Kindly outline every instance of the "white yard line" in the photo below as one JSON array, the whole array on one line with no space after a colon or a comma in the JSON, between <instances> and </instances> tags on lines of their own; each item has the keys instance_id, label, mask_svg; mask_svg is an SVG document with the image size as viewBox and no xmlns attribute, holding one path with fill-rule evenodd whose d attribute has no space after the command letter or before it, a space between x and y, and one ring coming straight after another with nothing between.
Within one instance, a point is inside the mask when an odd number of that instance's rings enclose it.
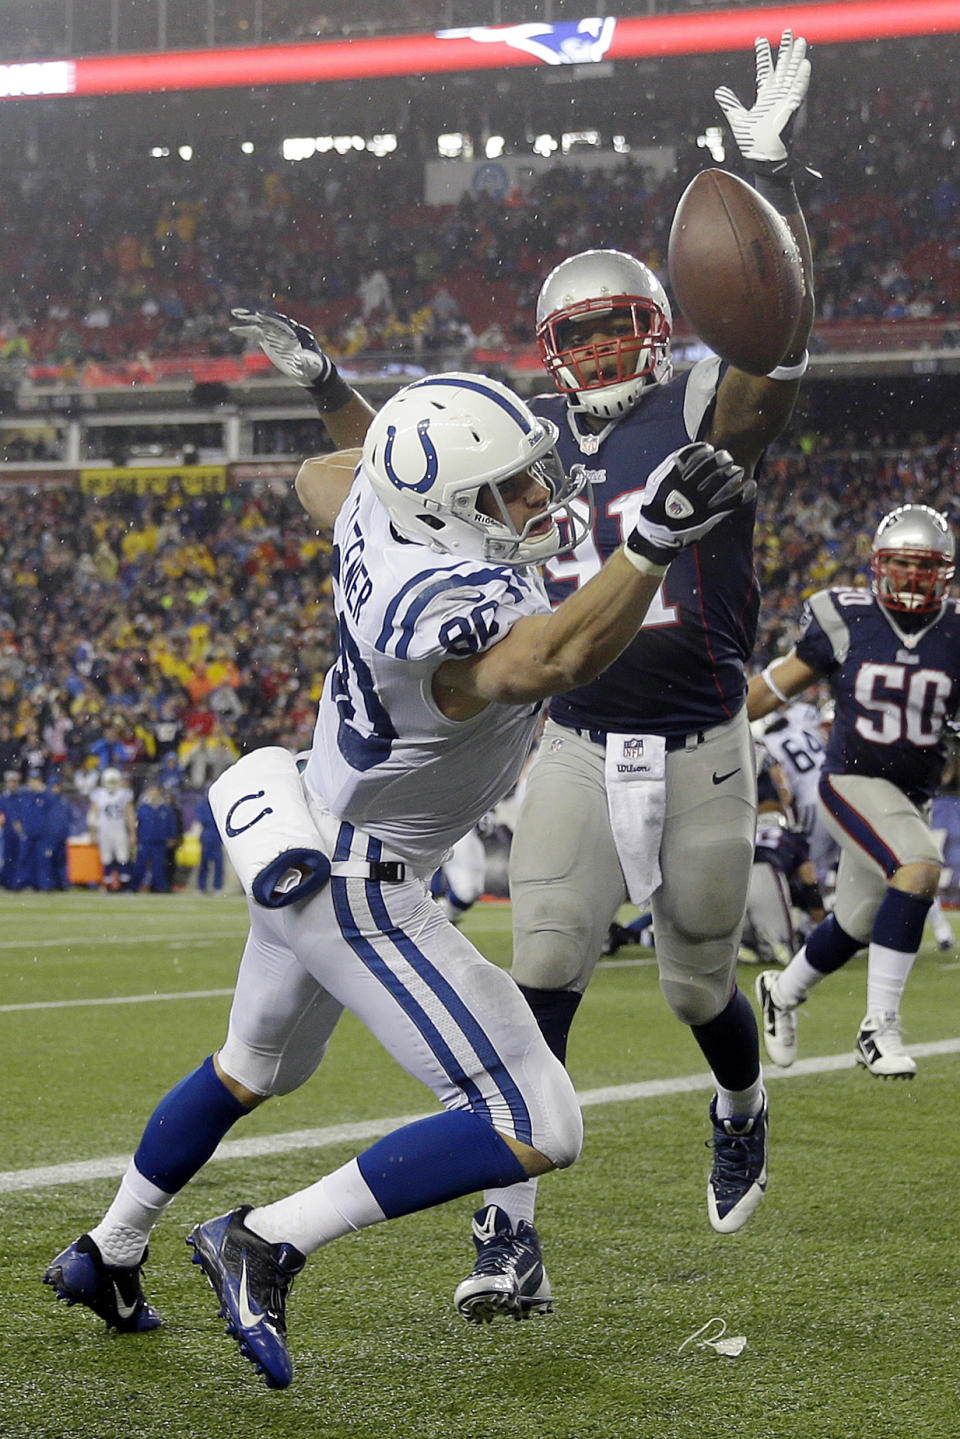
<instances>
[{"instance_id":1,"label":"white yard line","mask_svg":"<svg viewBox=\"0 0 960 1439\"><path fill-rule=\"evenodd\" d=\"M340 1143L356 1144L371 1141L401 1126L427 1116L423 1114L409 1114L311 1129L298 1130L252 1139L223 1141L210 1162L265 1157L286 1152L319 1149ZM51 1166L0 1172L0 1194L35 1190L67 1184L121 1176L128 1165L129 1155L71 1162ZM592 1089L579 1094L580 1106L587 1107L640 1100L713 1089L713 1078L708 1072L674 1078ZM764 1069L767 1083L854 1068L853 1053L846 1053L799 1060L790 1070ZM910 1045L911 1054L919 1058L960 1053L960 1038Z\"/></svg>"},{"instance_id":2,"label":"white yard line","mask_svg":"<svg viewBox=\"0 0 960 1439\"><path fill-rule=\"evenodd\" d=\"M44 948L98 947L109 945L123 945L131 947L148 942L175 944L188 944L194 946L219 944L225 941L244 937L248 931L244 928L233 931L219 931L217 935L198 937L194 934L171 935L167 932L155 934L132 933L125 936L61 936L42 939L18 940L0 940L0 950L16 950L29 951Z\"/></svg>"},{"instance_id":3,"label":"white yard line","mask_svg":"<svg viewBox=\"0 0 960 1439\"><path fill-rule=\"evenodd\" d=\"M229 996L233 994L233 987L192 991L184 991L113 997L83 998L63 1000L28 1002L16 1004L0 1005L0 1013L57 1009L118 1004L136 1004L168 1000L197 999Z\"/></svg>"},{"instance_id":4,"label":"white yard line","mask_svg":"<svg viewBox=\"0 0 960 1439\"><path fill-rule=\"evenodd\" d=\"M118 1004L132 1004L195 998L220 997L232 994L232 989L212 989L212 990L154 993L130 996L73 999L27 1002L0 1005L0 1014L27 1011ZM653 957L630 960L611 960L601 961L601 966L618 967L634 967L656 964ZM190 942L198 944L219 944L220 940L209 939ZM51 945L62 941L48 941ZM141 935L140 939L150 938Z\"/></svg>"}]
</instances>

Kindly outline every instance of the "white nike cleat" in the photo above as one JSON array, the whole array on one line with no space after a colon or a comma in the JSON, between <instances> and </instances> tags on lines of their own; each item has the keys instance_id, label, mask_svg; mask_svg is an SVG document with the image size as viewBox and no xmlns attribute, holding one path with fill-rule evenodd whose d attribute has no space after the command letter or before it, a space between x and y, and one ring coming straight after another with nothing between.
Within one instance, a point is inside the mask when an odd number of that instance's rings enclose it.
<instances>
[{"instance_id":1,"label":"white nike cleat","mask_svg":"<svg viewBox=\"0 0 960 1439\"><path fill-rule=\"evenodd\" d=\"M771 1062L785 1069L793 1064L797 1055L797 1022L794 1008L779 1005L773 997L773 988L778 976L778 971L765 970L756 978L755 993L761 1014L761 1026L766 1050Z\"/></svg>"},{"instance_id":2,"label":"white nike cleat","mask_svg":"<svg viewBox=\"0 0 960 1439\"><path fill-rule=\"evenodd\" d=\"M903 1044L899 1014L887 1012L873 1015L867 1015L862 1022L856 1040L855 1055L857 1062L875 1076L908 1079L914 1077L917 1068L915 1060L906 1052Z\"/></svg>"}]
</instances>

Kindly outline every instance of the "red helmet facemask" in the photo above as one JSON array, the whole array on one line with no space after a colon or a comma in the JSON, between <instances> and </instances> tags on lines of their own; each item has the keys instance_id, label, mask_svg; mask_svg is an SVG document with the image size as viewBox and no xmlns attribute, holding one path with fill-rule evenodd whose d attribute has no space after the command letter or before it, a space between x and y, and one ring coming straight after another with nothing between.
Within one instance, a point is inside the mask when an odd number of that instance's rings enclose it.
<instances>
[{"instance_id":1,"label":"red helmet facemask","mask_svg":"<svg viewBox=\"0 0 960 1439\"><path fill-rule=\"evenodd\" d=\"M537 340L542 361L560 393L570 394L601 389L655 373L666 357L670 336L670 322L663 312L652 300L631 295L605 296L581 301L552 314L537 327ZM575 325L581 333L585 333L584 321L596 316L594 330L602 332L613 315L631 317L630 331L599 341L578 342L570 327Z\"/></svg>"},{"instance_id":2,"label":"red helmet facemask","mask_svg":"<svg viewBox=\"0 0 960 1439\"><path fill-rule=\"evenodd\" d=\"M878 598L889 610L902 613L921 614L933 612L941 607L954 573L954 565L945 559L944 555L932 550L898 548L877 550L872 559L873 588Z\"/></svg>"}]
</instances>

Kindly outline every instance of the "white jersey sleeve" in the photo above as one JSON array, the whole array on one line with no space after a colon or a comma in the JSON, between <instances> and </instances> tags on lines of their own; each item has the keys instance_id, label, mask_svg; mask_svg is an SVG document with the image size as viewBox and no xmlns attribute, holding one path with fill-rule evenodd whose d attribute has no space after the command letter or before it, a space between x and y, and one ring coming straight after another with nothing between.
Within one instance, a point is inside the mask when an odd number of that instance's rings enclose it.
<instances>
[{"instance_id":1,"label":"white jersey sleeve","mask_svg":"<svg viewBox=\"0 0 960 1439\"><path fill-rule=\"evenodd\" d=\"M450 721L436 706L431 688L434 672L445 660L478 654L503 638L520 617L550 610L536 570L519 570L456 558L395 535L385 510L361 474L336 523L334 597L338 621L338 657L325 682L306 779L309 790L337 816L378 837L391 850L427 870L514 785L532 741L540 706L489 705L470 721Z\"/></svg>"}]
</instances>

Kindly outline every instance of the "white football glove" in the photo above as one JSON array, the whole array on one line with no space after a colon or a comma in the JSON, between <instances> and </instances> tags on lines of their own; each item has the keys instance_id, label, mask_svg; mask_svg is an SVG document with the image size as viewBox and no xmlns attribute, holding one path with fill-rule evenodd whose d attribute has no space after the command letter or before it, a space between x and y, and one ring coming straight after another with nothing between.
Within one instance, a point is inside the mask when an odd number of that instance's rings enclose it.
<instances>
[{"instance_id":1,"label":"white football glove","mask_svg":"<svg viewBox=\"0 0 960 1439\"><path fill-rule=\"evenodd\" d=\"M309 328L278 312L263 312L237 308L231 310L232 317L240 323L230 327L230 333L254 339L272 363L280 372L300 385L316 392L328 382L335 372L334 364L321 348L312 332Z\"/></svg>"},{"instance_id":2,"label":"white football glove","mask_svg":"<svg viewBox=\"0 0 960 1439\"><path fill-rule=\"evenodd\" d=\"M769 167L773 172L782 169L789 158L783 134L789 122L805 99L809 83L811 67L806 57L807 41L799 36L795 40L790 28L782 32L775 66L772 59L769 41L763 37L755 40L757 96L753 107L747 110L729 87L718 87L714 94L730 126L743 158L755 166Z\"/></svg>"},{"instance_id":3,"label":"white football glove","mask_svg":"<svg viewBox=\"0 0 960 1439\"><path fill-rule=\"evenodd\" d=\"M627 550L657 566L666 566L683 549L705 537L726 515L752 500L757 490L756 481L744 479L744 470L734 462L728 450L716 450L707 442L692 442L670 454L648 477L643 492L638 520L626 541Z\"/></svg>"}]
</instances>

